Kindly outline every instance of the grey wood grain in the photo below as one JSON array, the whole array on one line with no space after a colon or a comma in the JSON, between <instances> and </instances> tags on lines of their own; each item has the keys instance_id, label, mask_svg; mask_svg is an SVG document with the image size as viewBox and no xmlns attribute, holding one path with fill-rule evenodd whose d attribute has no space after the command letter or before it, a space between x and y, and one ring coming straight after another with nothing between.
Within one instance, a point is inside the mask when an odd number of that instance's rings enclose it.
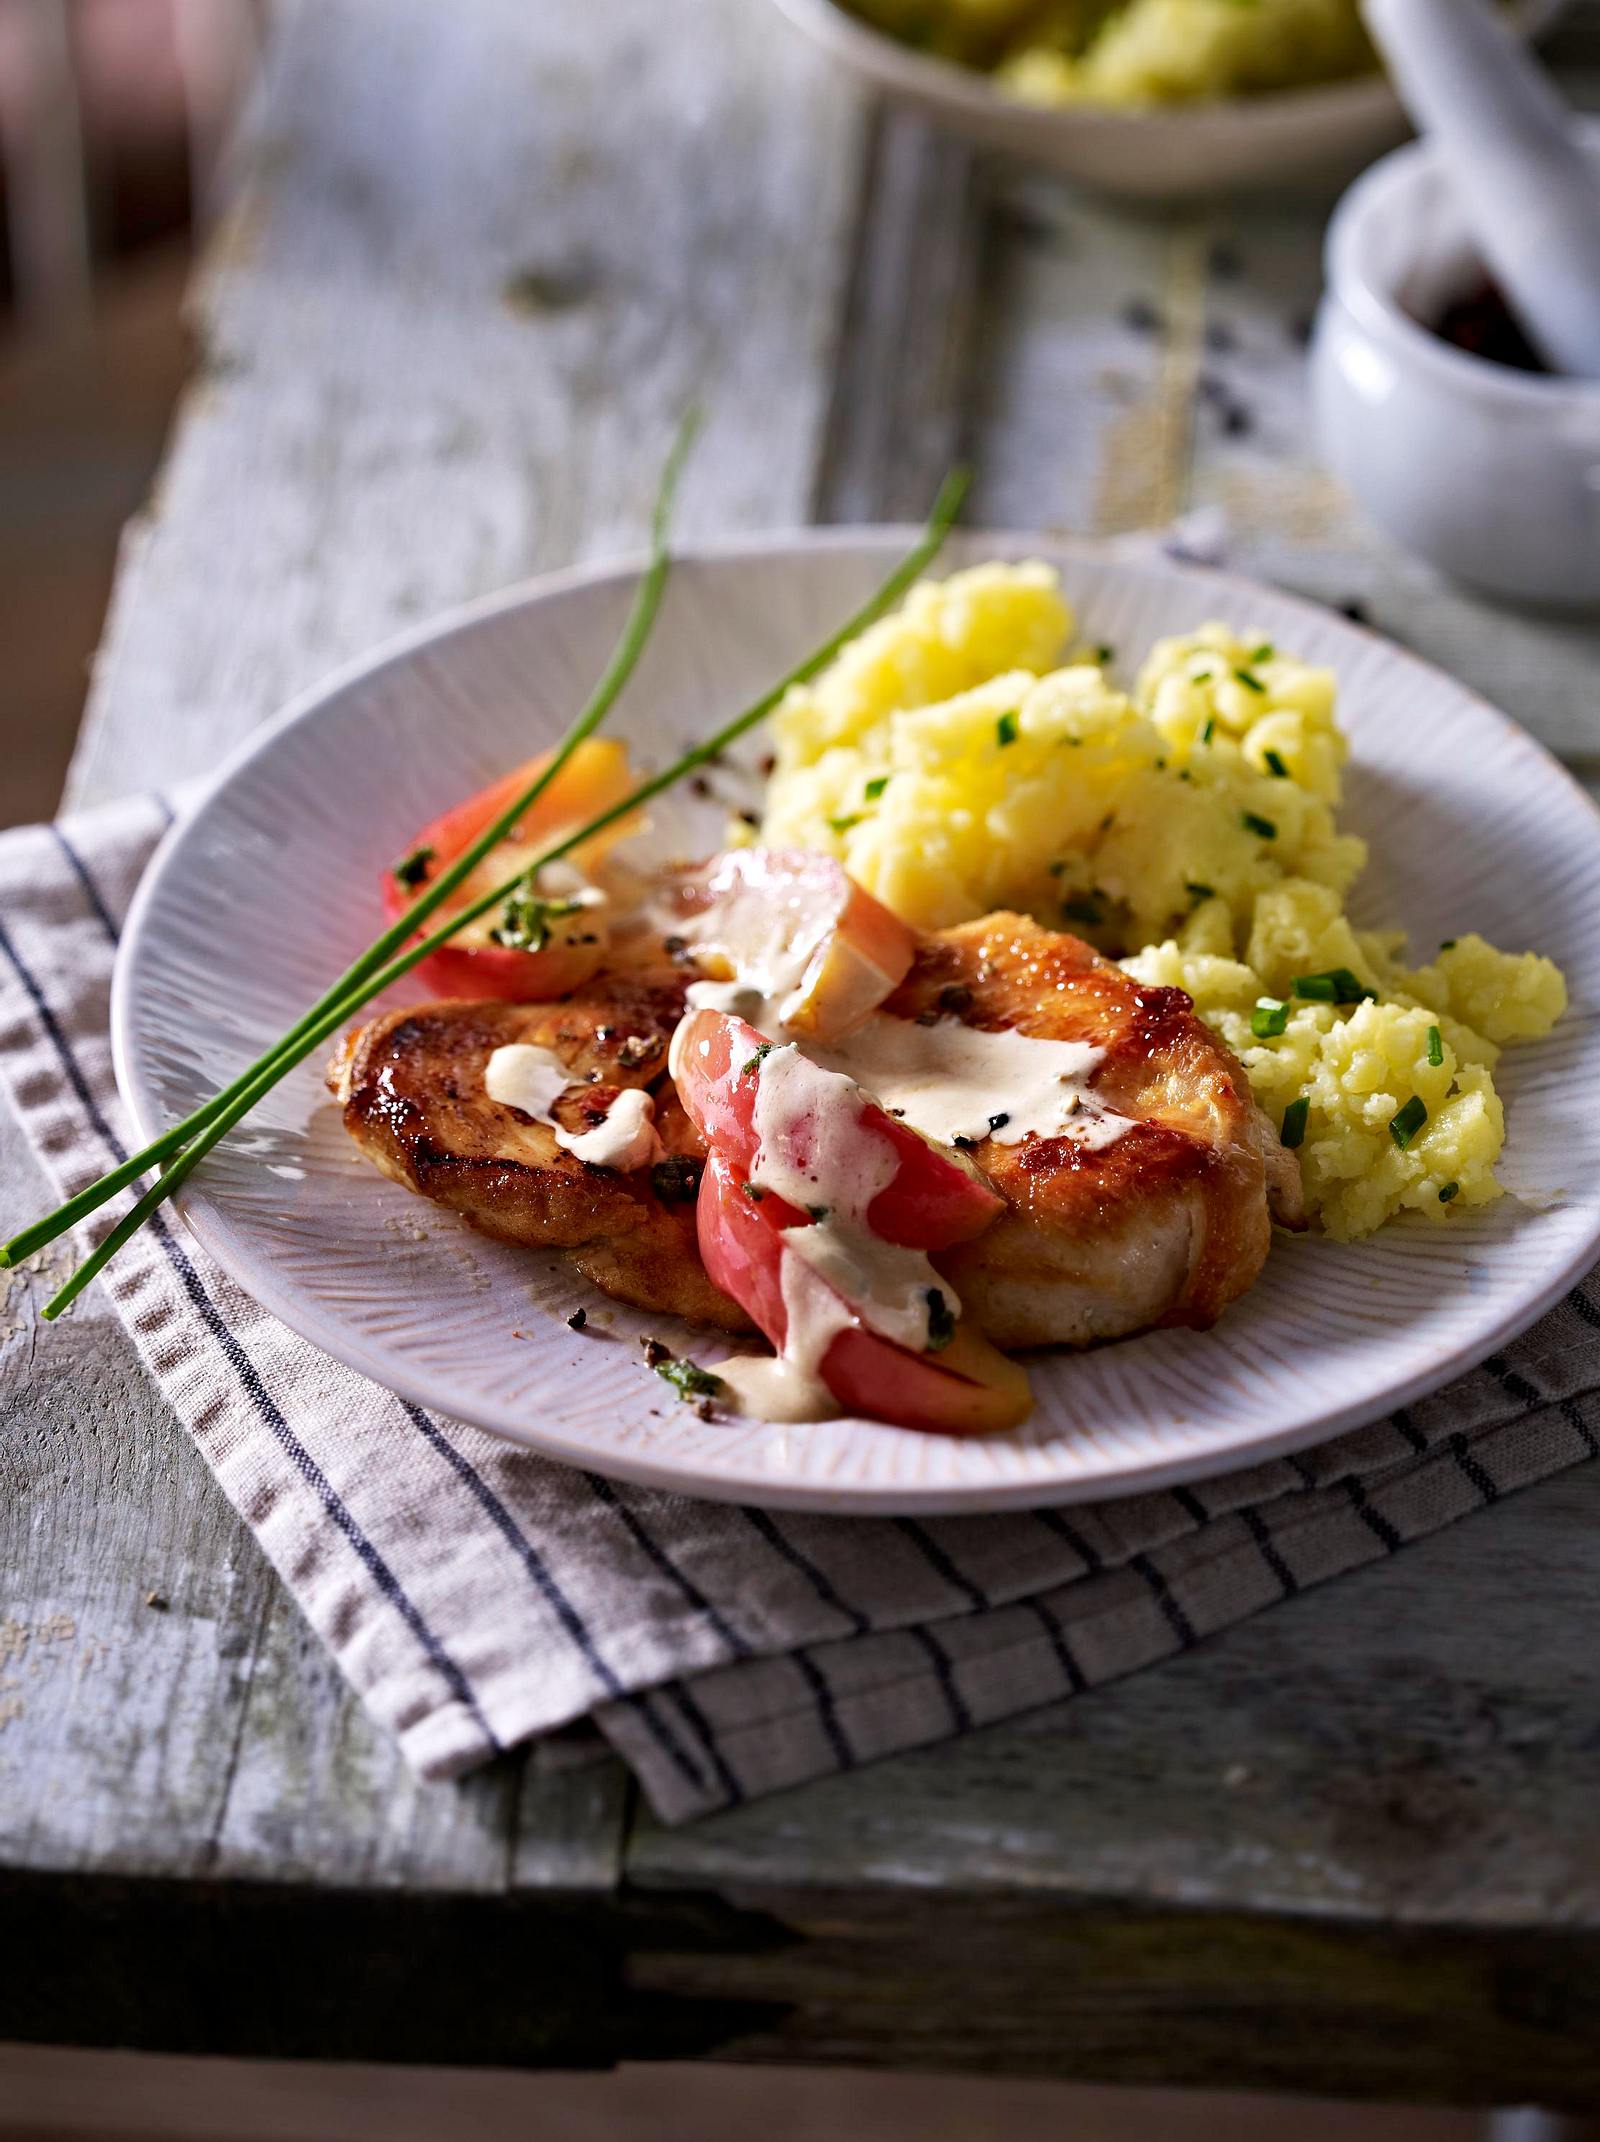
<instances>
[{"instance_id":1,"label":"grey wood grain","mask_svg":"<svg viewBox=\"0 0 1600 2142\"><path fill-rule=\"evenodd\" d=\"M201 770L330 667L440 609L557 564L638 551L662 457L684 408L698 400L710 420L682 492L683 533L724 533L804 519L822 427L864 118L852 95L743 0L698 0L668 11L619 0L532 9L504 0L443 12L421 0L371 8L343 3L304 10L280 40L244 191L214 249L196 301L202 361L150 513L132 535L69 788L77 804Z\"/></svg>"},{"instance_id":2,"label":"grey wood grain","mask_svg":"<svg viewBox=\"0 0 1600 2142\"><path fill-rule=\"evenodd\" d=\"M135 1871L202 1871L225 1796L226 1769L213 1747L236 1710L230 1689L272 1593L270 1572L171 1417L110 1313L93 1293L53 1330L36 1322L57 1266L50 1260L5 1280L5 1338L0 1344L0 1449L6 1472L0 1524L0 1850L11 1863ZM46 1205L44 1179L7 1114L0 1131L8 1210Z\"/></svg>"},{"instance_id":3,"label":"grey wood grain","mask_svg":"<svg viewBox=\"0 0 1600 2142\"><path fill-rule=\"evenodd\" d=\"M941 480L964 453L973 368L985 343L979 317L981 244L985 223L985 178L973 153L917 115L890 107L877 110L870 126L849 278L833 373L829 419L818 467L811 517L822 522L921 521Z\"/></svg>"},{"instance_id":4,"label":"grey wood grain","mask_svg":"<svg viewBox=\"0 0 1600 2142\"><path fill-rule=\"evenodd\" d=\"M278 43L240 199L207 265L198 304L202 360L151 512L131 533L70 794L76 804L198 773L329 667L431 611L569 559L637 548L661 455L683 408L698 396L711 418L683 494L684 527L703 532L804 519L819 454L864 114L740 0L695 0L695 30L621 0L569 11L484 3L460 23L412 0L377 10L347 5L297 11ZM14 1766L0 1834L29 1865L467 1890L609 1881L626 1795L620 1776L507 1763L451 1792L423 1791L364 1718L194 1456L113 1321L84 1314L44 1335L22 1316L14 1344L34 1350L38 1374L11 1387L5 1447L27 1490L5 1508L0 1613L31 1629L58 1611L87 1632L78 1650L31 1645L34 1679L59 1655L72 1708L14 1691L0 1759ZM6 1171L8 1210L47 1202L20 1152ZM106 1652L80 1683L71 1678L90 1638Z\"/></svg>"},{"instance_id":5,"label":"grey wood grain","mask_svg":"<svg viewBox=\"0 0 1600 2142\"><path fill-rule=\"evenodd\" d=\"M15 2035L355 2057L582 2063L647 2052L981 2067L1600 2104L1600 1819L1594 1811L1594 1553L1600 1472L1578 1472L1143 1675L1047 1714L670 1834L651 1821L617 1763L562 1742L451 1787L418 1788L351 1701L94 1297L47 1335L27 1316L28 1276L0 1314L0 1896L0 2012ZM324 669L423 614L545 566L635 545L662 444L691 392L713 413L684 501L691 532L917 512L950 455L974 450L980 519L1118 533L1202 502L1225 509L1241 564L1328 599L1363 598L1376 620L1490 689L1569 755L1595 753L1592 633L1509 619L1433 582L1364 528L1311 462L1296 327L1316 295L1316 217L1299 208L1135 216L981 161L902 116L871 118L748 0L591 0L585 9L328 4L294 16L277 52L243 197L209 266L199 307L203 360L153 509L131 537L72 790L78 802L202 769ZM1563 34L1569 67L1600 69L1600 7L1586 0ZM37 1202L34 1165L0 1118L7 1201Z\"/></svg>"},{"instance_id":6,"label":"grey wood grain","mask_svg":"<svg viewBox=\"0 0 1600 2142\"><path fill-rule=\"evenodd\" d=\"M657 1992L770 2000L779 2016L726 2048L735 2057L927 2063L1120 2080L1215 2082L1449 2101L1600 2102L1600 1817L1594 1792L1597 1667L1591 1642L1600 1470L1586 1466L1331 1588L1301 1596L1161 1668L1017 1723L674 1832L641 1819L627 1862L637 1886L762 1906L792 1937L758 1956L657 1953L639 1960L636 1980Z\"/></svg>"},{"instance_id":7,"label":"grey wood grain","mask_svg":"<svg viewBox=\"0 0 1600 2142\"><path fill-rule=\"evenodd\" d=\"M1600 1468L1581 1467L1348 1579L1299 1596L1164 1666L1017 1723L809 1789L770 1809L759 1804L672 1832L642 1816L629 1853L630 1877L644 1885L880 1886L918 1893L950 1883L971 1894L1047 1891L1071 1905L1129 1904L1326 1917L1339 1923L1600 1928L1600 1807L1593 1789L1596 1666L1585 1630L1593 1605ZM1482 1601L1463 1633L1463 1599Z\"/></svg>"}]
</instances>

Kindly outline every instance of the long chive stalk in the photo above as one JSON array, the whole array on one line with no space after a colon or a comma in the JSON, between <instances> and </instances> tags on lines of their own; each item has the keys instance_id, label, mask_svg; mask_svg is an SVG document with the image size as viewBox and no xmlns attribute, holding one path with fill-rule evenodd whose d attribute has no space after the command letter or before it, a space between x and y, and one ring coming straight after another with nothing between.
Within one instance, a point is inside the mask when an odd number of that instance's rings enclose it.
<instances>
[{"instance_id":1,"label":"long chive stalk","mask_svg":"<svg viewBox=\"0 0 1600 2142\"><path fill-rule=\"evenodd\" d=\"M664 466L653 509L649 558L618 641L590 696L535 777L467 849L424 888L415 901L328 988L265 1057L191 1113L67 1202L0 1245L0 1270L19 1263L85 1217L133 1181L170 1158L242 1095L266 1064L283 1057L287 1066L301 1059L287 1053L312 1032L323 1015L387 962L540 798L580 744L601 724L632 675L658 614L670 568L668 533L680 472L701 423L693 409L684 418Z\"/></svg>"},{"instance_id":2,"label":"long chive stalk","mask_svg":"<svg viewBox=\"0 0 1600 2142\"><path fill-rule=\"evenodd\" d=\"M283 1076L363 1006L547 866L714 759L771 713L791 689L810 680L908 589L942 546L958 513L970 481L965 472L954 472L943 484L922 537L862 608L764 694L705 741L689 749L662 772L638 784L625 798L566 834L497 887L476 899L428 936L398 949L384 965L367 971L326 1009L311 1015L239 1079L171 1165L59 1290L41 1313L49 1320L60 1314L175 1191L204 1156Z\"/></svg>"}]
</instances>

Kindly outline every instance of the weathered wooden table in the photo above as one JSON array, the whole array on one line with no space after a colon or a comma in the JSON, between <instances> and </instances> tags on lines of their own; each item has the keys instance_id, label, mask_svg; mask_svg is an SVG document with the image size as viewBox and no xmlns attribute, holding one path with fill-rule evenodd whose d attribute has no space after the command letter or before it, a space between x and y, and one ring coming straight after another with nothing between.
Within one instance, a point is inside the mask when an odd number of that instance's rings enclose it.
<instances>
[{"instance_id":1,"label":"weathered wooden table","mask_svg":"<svg viewBox=\"0 0 1600 2142\"><path fill-rule=\"evenodd\" d=\"M1030 1721L669 1834L653 1823L615 1761L523 1754L454 1787L419 1789L356 1708L96 1299L51 1330L34 1323L50 1274L11 1277L0 1324L0 2037L411 2060L578 2064L660 2055L931 2065L1480 2101L1600 2103L1600 1470L1588 1467L1131 1681ZM1310 458L1300 348L1318 286L1320 210L1292 204L1133 216L980 163L911 119L867 107L751 0L586 0L585 6L330 0L285 18L240 195L200 287L196 372L157 498L132 533L70 794L80 804L199 772L318 673L428 613L547 567L635 548L665 439L691 397L712 417L684 499L689 534L918 514L958 449L977 460L976 520L1116 533L1207 502L1225 510L1241 566L1342 603L1483 687L1585 773L1600 772L1600 632L1497 612L1448 589L1374 538ZM1557 48L1573 88L1600 98L1600 4L1575 8ZM9 1119L0 1122L7 1213L35 1208L43 1186Z\"/></svg>"}]
</instances>

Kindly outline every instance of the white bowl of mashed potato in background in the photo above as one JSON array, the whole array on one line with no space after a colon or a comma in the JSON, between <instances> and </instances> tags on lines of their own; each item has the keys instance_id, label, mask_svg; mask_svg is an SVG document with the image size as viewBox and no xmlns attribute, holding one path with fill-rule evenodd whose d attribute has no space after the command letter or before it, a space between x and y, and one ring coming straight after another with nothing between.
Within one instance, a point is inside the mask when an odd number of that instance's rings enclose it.
<instances>
[{"instance_id":1,"label":"white bowl of mashed potato in background","mask_svg":"<svg viewBox=\"0 0 1600 2142\"><path fill-rule=\"evenodd\" d=\"M1453 577L1501 598L1534 606L1581 610L1600 609L1600 382L1522 371L1454 347L1429 325L1485 279L1446 174L1431 150L1420 142L1394 152L1360 179L1335 211L1326 245L1326 291L1319 308L1312 350L1313 401L1321 455L1373 519L1394 538ZM1582 123L1582 138L1600 171L1600 118Z\"/></svg>"},{"instance_id":2,"label":"white bowl of mashed potato in background","mask_svg":"<svg viewBox=\"0 0 1600 2142\"><path fill-rule=\"evenodd\" d=\"M1386 78L1374 71L1300 87L1209 97L1193 95L1195 35L1219 0L1129 0L1125 21L1138 9L1141 54L1117 83L1117 95L1149 97L1150 101L1034 101L1057 88L1043 68L1019 69L1016 88L973 66L931 53L868 23L837 0L776 0L791 22L873 86L931 115L981 145L1019 156L1069 179L1123 196L1156 200L1282 186L1326 188L1346 182L1408 132L1407 121ZM877 0L915 20L919 6L925 19L1015 13L1011 0ZM1524 32L1534 35L1558 14L1563 0L1507 0ZM1144 61L1158 73L1163 49L1174 63L1167 96L1152 97ZM1312 13L1342 8L1347 0L1295 0ZM1236 19L1241 0L1220 0Z\"/></svg>"}]
</instances>

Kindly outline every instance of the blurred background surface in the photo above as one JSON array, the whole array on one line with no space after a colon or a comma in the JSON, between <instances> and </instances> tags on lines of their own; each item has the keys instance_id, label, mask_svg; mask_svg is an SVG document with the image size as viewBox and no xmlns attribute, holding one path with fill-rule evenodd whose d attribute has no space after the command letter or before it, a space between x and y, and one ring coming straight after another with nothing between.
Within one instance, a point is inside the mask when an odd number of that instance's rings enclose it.
<instances>
[{"instance_id":1,"label":"blurred background surface","mask_svg":"<svg viewBox=\"0 0 1600 2142\"><path fill-rule=\"evenodd\" d=\"M516 2142L545 2135L564 2142L817 2142L1226 2142L1594 2142L1595 2126L1537 2115L1352 2105L1231 2093L1128 2089L981 2077L865 2074L833 2069L628 2065L609 2075L526 2075L499 2071L201 2060L111 2052L0 2046L0 2142L274 2142Z\"/></svg>"},{"instance_id":2,"label":"blurred background surface","mask_svg":"<svg viewBox=\"0 0 1600 2142\"><path fill-rule=\"evenodd\" d=\"M145 503L188 362L182 298L194 247L226 189L225 140L257 68L265 18L256 0L0 0L0 632L7 655L0 710L0 824L48 816L59 796L110 588L120 532Z\"/></svg>"}]
</instances>

